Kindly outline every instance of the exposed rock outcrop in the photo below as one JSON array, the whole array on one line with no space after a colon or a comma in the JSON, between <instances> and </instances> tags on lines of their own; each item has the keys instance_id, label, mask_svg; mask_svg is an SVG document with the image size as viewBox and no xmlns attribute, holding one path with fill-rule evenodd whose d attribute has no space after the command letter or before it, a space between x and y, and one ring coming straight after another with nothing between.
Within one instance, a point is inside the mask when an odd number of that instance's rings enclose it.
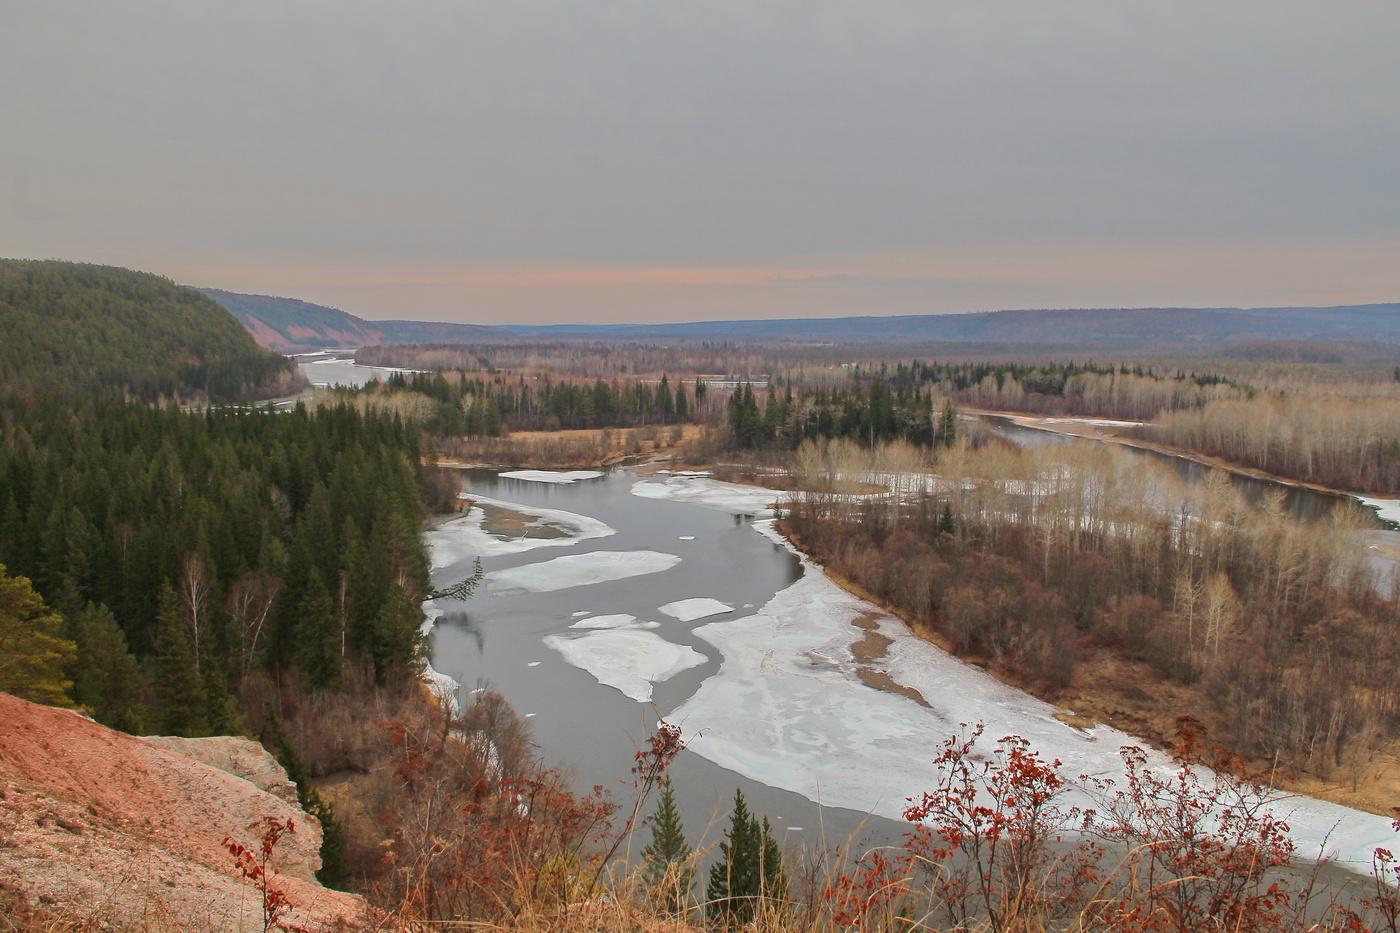
<instances>
[{"instance_id":1,"label":"exposed rock outcrop","mask_svg":"<svg viewBox=\"0 0 1400 933\"><path fill-rule=\"evenodd\" d=\"M291 908L285 923L309 929L352 928L362 922L367 908L360 897L322 888L313 878L319 863L320 826L285 796L286 775L275 762L254 753L254 744L238 739L148 741L110 730L76 713L32 704L0 693L0 886L74 916L151 930L222 931L263 930L263 893L239 872L225 839L257 852L267 820L293 824L274 849L270 885L284 895Z\"/></svg>"}]
</instances>

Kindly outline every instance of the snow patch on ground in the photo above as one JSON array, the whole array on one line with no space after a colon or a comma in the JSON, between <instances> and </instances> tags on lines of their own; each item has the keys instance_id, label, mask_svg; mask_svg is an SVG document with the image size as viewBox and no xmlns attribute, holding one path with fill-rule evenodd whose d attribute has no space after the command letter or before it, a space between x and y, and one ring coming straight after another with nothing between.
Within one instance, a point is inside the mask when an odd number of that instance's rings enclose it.
<instances>
[{"instance_id":1,"label":"snow patch on ground","mask_svg":"<svg viewBox=\"0 0 1400 933\"><path fill-rule=\"evenodd\" d=\"M784 497L784 493L756 487L724 482L700 476L684 476L677 474L659 481L639 481L632 486L632 494L643 498L673 500L737 514L752 514L759 517L769 517L773 514L771 505Z\"/></svg>"},{"instance_id":2,"label":"snow patch on ground","mask_svg":"<svg viewBox=\"0 0 1400 933\"><path fill-rule=\"evenodd\" d=\"M623 628L646 629L659 627L659 623L639 620L636 616L624 613L594 616L580 620L571 624L569 628L582 629L619 629Z\"/></svg>"},{"instance_id":3,"label":"snow patch on ground","mask_svg":"<svg viewBox=\"0 0 1400 933\"><path fill-rule=\"evenodd\" d=\"M585 540L613 535L617 531L604 523L591 517L568 511L530 506L474 495L470 495L472 502L506 509L535 518L519 535L504 536L490 533L484 528L485 512L475 504L463 517L446 522L431 529L424 534L424 539L429 548L434 569L449 566L470 557L489 557L518 553L541 547L569 546ZM547 528L563 532L563 537L528 537L530 528Z\"/></svg>"},{"instance_id":4,"label":"snow patch on ground","mask_svg":"<svg viewBox=\"0 0 1400 933\"><path fill-rule=\"evenodd\" d=\"M683 671L704 663L706 657L688 646L678 645L663 639L652 632L629 627L607 629L574 636L559 634L544 636L544 643L560 653L569 664L586 671L601 683L614 688L638 702L650 702L653 684L666 680Z\"/></svg>"},{"instance_id":5,"label":"snow patch on ground","mask_svg":"<svg viewBox=\"0 0 1400 933\"><path fill-rule=\"evenodd\" d=\"M715 599L702 597L676 601L660 606L658 610L683 622L689 622L710 616L733 611L733 607Z\"/></svg>"},{"instance_id":6,"label":"snow patch on ground","mask_svg":"<svg viewBox=\"0 0 1400 933\"><path fill-rule=\"evenodd\" d=\"M707 759L762 783L795 791L815 801L900 819L908 797L936 785L937 773L931 762L941 742L965 724L985 723L984 752L1005 735L1022 735L1045 759L1062 759L1064 774L1109 777L1122 784L1121 745L1141 745L1141 741L1103 725L1082 733L1053 718L1054 708L925 643L877 607L845 592L804 558L804 576L750 616L705 624L693 630L722 654L721 668L667 719L686 728L688 747ZM1329 855L1359 868L1368 865L1375 846L1394 844L1394 833L1387 819L1308 798L1279 798L1274 812L1289 822L1301 856ZM873 689L861 683L849 647L863 633L850 622L859 615L878 619L879 630L893 640L886 656L873 665L923 697L929 709L906 697ZM755 531L793 550L768 521L754 523ZM1153 752L1148 759L1155 770L1172 768L1166 757ZM1068 803L1089 804L1087 793L1075 789Z\"/></svg>"},{"instance_id":7,"label":"snow patch on ground","mask_svg":"<svg viewBox=\"0 0 1400 933\"><path fill-rule=\"evenodd\" d=\"M550 560L487 573L484 578L488 587L498 595L513 592L548 592L573 587L590 585L664 571L680 562L680 556L653 551L640 550L621 552L600 551L561 557Z\"/></svg>"},{"instance_id":8,"label":"snow patch on ground","mask_svg":"<svg viewBox=\"0 0 1400 933\"><path fill-rule=\"evenodd\" d=\"M604 474L600 471L580 470L563 472L539 470L519 470L499 473L501 477L526 481L556 484L571 484L581 480L601 478Z\"/></svg>"}]
</instances>

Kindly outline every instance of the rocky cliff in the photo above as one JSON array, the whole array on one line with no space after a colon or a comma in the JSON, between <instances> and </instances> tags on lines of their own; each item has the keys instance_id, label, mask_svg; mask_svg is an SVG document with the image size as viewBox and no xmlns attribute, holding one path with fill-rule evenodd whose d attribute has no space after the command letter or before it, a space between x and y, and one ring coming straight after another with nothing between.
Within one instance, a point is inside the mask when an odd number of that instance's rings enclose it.
<instances>
[{"instance_id":1,"label":"rocky cliff","mask_svg":"<svg viewBox=\"0 0 1400 933\"><path fill-rule=\"evenodd\" d=\"M324 888L315 882L321 833L319 824L296 805L295 792L280 767L255 742L229 737L195 740L160 738L145 740L110 730L76 713L32 704L0 693L0 913L34 912L88 921L94 927L128 927L157 931L263 931L264 891L239 870L228 842L258 853L269 820L291 827L274 846L267 888L285 898L284 928L353 929L365 923L366 905L360 897Z\"/></svg>"}]
</instances>

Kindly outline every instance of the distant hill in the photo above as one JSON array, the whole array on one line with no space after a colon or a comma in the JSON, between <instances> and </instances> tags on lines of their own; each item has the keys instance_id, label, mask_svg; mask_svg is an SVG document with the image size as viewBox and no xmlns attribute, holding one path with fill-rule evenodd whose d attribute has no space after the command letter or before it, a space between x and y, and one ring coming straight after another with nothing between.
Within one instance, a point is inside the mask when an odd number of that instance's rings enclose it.
<instances>
[{"instance_id":1,"label":"distant hill","mask_svg":"<svg viewBox=\"0 0 1400 933\"><path fill-rule=\"evenodd\" d=\"M714 321L675 323L522 325L495 326L405 321L368 321L340 310L293 299L237 294L214 289L201 289L232 312L263 346L286 352L336 346L353 347L388 344L516 342L522 338L672 341L700 340L763 343L834 343L949 342L1057 344L1193 344L1264 340L1338 340L1400 343L1400 303L1312 308L1183 308L1012 310L964 314Z\"/></svg>"},{"instance_id":2,"label":"distant hill","mask_svg":"<svg viewBox=\"0 0 1400 933\"><path fill-rule=\"evenodd\" d=\"M1210 342L1281 339L1308 340L1373 340L1400 343L1400 303L1319 308L1209 309L1112 309L1012 310L966 314L702 322L665 324L505 326L516 334L556 338L683 340L728 340L760 342L862 343L900 341L958 341L1064 343L1123 342Z\"/></svg>"},{"instance_id":3,"label":"distant hill","mask_svg":"<svg viewBox=\"0 0 1400 933\"><path fill-rule=\"evenodd\" d=\"M221 305L234 315L263 347L281 352L293 352L335 347L356 347L387 344L446 343L481 342L515 338L510 332L497 328L466 324L402 321L368 321L338 309L289 298L234 293L205 287L201 292Z\"/></svg>"},{"instance_id":4,"label":"distant hill","mask_svg":"<svg viewBox=\"0 0 1400 933\"><path fill-rule=\"evenodd\" d=\"M0 389L136 397L145 399L206 397L217 400L270 396L299 383L300 377L290 360L260 348L225 309L196 291L152 274L115 267L66 262L0 259Z\"/></svg>"}]
</instances>

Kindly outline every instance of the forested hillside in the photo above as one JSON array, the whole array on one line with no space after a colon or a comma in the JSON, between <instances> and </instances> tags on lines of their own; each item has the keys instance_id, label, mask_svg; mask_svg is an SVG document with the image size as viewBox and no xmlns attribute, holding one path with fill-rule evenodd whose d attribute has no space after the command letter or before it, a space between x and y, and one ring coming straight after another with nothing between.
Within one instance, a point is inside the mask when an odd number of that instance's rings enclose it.
<instances>
[{"instance_id":1,"label":"forested hillside","mask_svg":"<svg viewBox=\"0 0 1400 933\"><path fill-rule=\"evenodd\" d=\"M419 673L419 603L427 591L427 562L417 533L422 514L416 434L391 415L360 414L349 407L282 413L212 409L203 415L120 402L90 401L75 405L55 398L22 399L12 396L0 401L0 561L9 573L29 578L47 603L62 614L68 638L77 644L72 697L105 723L127 729L191 735L240 730L231 697L249 672L293 673L315 687L334 687L350 666L383 683L411 683Z\"/></svg>"},{"instance_id":2,"label":"forested hillside","mask_svg":"<svg viewBox=\"0 0 1400 933\"><path fill-rule=\"evenodd\" d=\"M216 400L268 397L296 385L300 380L291 361L260 348L229 313L205 296L155 275L114 267L56 261L0 260L0 386L10 389L114 398L131 397L147 400L203 397Z\"/></svg>"}]
</instances>

